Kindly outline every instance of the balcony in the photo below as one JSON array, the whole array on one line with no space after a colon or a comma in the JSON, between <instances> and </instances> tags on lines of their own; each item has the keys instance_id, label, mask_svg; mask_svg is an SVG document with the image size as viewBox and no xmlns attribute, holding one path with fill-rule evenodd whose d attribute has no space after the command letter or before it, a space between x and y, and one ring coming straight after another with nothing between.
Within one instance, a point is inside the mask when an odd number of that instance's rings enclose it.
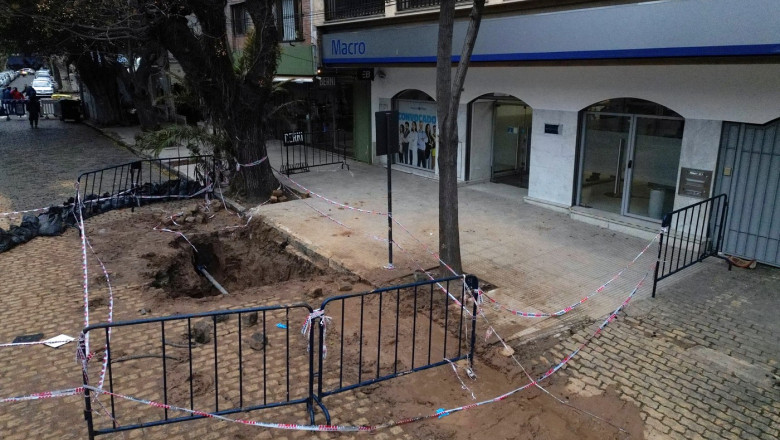
<instances>
[{"instance_id":1,"label":"balcony","mask_svg":"<svg viewBox=\"0 0 780 440\"><path fill-rule=\"evenodd\" d=\"M427 8L437 6L440 4L440 0L397 0L397 10L400 11L412 10L422 8ZM465 3L471 0L456 0L456 3Z\"/></svg>"},{"instance_id":2,"label":"balcony","mask_svg":"<svg viewBox=\"0 0 780 440\"><path fill-rule=\"evenodd\" d=\"M385 0L325 0L325 19L328 21L352 18L356 18L380 15L384 15L385 9Z\"/></svg>"}]
</instances>

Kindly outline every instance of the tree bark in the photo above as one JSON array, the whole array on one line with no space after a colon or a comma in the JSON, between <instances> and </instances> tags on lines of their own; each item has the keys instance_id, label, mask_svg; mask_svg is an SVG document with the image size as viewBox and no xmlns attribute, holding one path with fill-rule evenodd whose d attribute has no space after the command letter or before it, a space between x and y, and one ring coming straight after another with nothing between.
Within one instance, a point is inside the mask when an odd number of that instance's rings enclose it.
<instances>
[{"instance_id":1,"label":"tree bark","mask_svg":"<svg viewBox=\"0 0 780 440\"><path fill-rule=\"evenodd\" d=\"M125 113L122 109L121 102L117 85L118 72L116 64L104 59L98 59L99 55L95 53L87 53L76 59L75 64L83 84L89 91L96 109L95 115L90 115L95 122L101 125L111 125L122 124L126 122Z\"/></svg>"},{"instance_id":2,"label":"tree bark","mask_svg":"<svg viewBox=\"0 0 780 440\"><path fill-rule=\"evenodd\" d=\"M246 5L255 26L254 41L245 48L245 52L250 51L253 60L246 71L236 74L225 27L224 1L205 1L190 8L198 20L198 31L191 27L186 18L180 15L161 20L157 27L162 46L169 50L179 62L189 81L197 91L209 109L215 123L223 129L234 147L234 154L239 164L248 164L259 160L267 155L265 141L272 83L279 53L278 38L271 3L264 0L247 0ZM242 167L240 172L244 180L247 198L251 201L265 201L278 184L267 159L262 164L250 167Z\"/></svg>"},{"instance_id":3,"label":"tree bark","mask_svg":"<svg viewBox=\"0 0 780 440\"><path fill-rule=\"evenodd\" d=\"M160 49L155 43L149 42L146 46L136 51L131 50L127 55L130 61L130 68L121 69L121 73L120 78L133 99L133 103L142 131L151 131L159 128L159 122L151 97L149 90L149 80L151 76L152 65L159 57ZM135 65L135 58L140 58L137 68Z\"/></svg>"},{"instance_id":4,"label":"tree bark","mask_svg":"<svg viewBox=\"0 0 780 440\"><path fill-rule=\"evenodd\" d=\"M479 28L485 0L475 0L470 15L469 24L454 79L452 79L452 42L454 27L455 0L442 0L440 10L436 74L437 78L437 113L440 126L438 163L439 169L439 253L442 261L458 274L462 273L462 264L459 235L457 171L458 134L457 119L460 97Z\"/></svg>"}]
</instances>

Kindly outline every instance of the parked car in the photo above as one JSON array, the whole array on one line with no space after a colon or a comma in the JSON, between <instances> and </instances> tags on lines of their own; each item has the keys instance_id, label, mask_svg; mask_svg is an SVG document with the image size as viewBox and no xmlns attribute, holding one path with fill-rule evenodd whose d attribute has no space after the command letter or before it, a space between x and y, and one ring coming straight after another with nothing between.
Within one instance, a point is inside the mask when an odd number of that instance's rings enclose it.
<instances>
[{"instance_id":1,"label":"parked car","mask_svg":"<svg viewBox=\"0 0 780 440\"><path fill-rule=\"evenodd\" d=\"M54 88L52 84L48 79L44 78L36 78L32 83L32 87L35 91L38 96L42 96L49 97L54 93Z\"/></svg>"}]
</instances>

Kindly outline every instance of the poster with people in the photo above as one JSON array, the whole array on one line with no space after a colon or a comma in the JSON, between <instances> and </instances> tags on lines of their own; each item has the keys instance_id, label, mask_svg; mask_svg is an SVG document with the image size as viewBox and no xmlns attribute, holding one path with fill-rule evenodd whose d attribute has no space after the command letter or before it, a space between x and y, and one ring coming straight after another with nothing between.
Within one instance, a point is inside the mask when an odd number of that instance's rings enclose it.
<instances>
[{"instance_id":1,"label":"poster with people","mask_svg":"<svg viewBox=\"0 0 780 440\"><path fill-rule=\"evenodd\" d=\"M433 172L436 166L436 154L438 142L437 111L436 102L430 101L398 100L399 122L399 143L400 151L395 163Z\"/></svg>"}]
</instances>

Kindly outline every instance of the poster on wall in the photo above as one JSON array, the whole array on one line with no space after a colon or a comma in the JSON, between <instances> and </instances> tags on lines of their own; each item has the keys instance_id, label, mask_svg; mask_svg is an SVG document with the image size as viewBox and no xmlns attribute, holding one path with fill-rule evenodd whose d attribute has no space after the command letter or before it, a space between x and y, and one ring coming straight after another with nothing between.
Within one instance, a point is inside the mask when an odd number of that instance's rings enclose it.
<instances>
[{"instance_id":1,"label":"poster on wall","mask_svg":"<svg viewBox=\"0 0 780 440\"><path fill-rule=\"evenodd\" d=\"M432 101L398 100L399 122L399 143L400 151L397 156L395 163L433 172L436 165L436 155L438 140L437 111L436 103Z\"/></svg>"}]
</instances>

